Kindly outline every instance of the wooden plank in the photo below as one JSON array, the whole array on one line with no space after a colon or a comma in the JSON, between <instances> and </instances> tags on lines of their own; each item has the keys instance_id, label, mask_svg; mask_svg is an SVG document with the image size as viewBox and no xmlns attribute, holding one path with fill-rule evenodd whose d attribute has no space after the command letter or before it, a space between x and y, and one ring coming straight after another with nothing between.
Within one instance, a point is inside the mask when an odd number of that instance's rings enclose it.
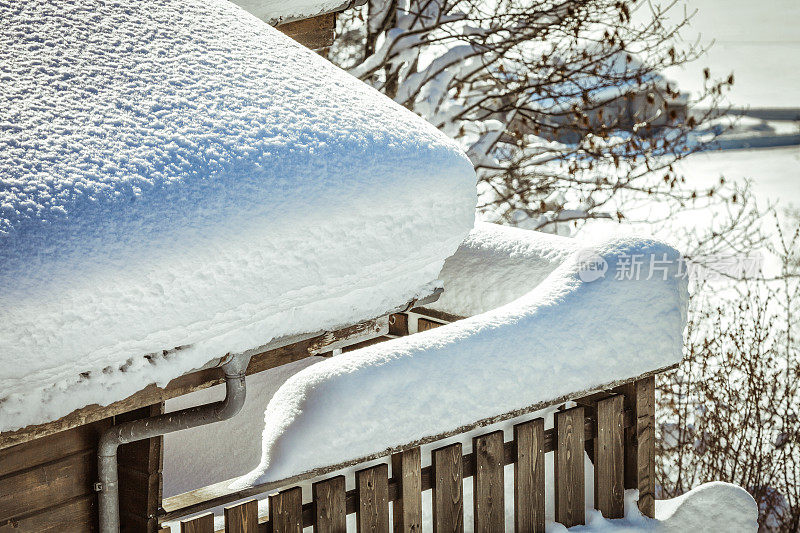
<instances>
[{"instance_id":1,"label":"wooden plank","mask_svg":"<svg viewBox=\"0 0 800 533\"><path fill-rule=\"evenodd\" d=\"M96 481L96 452L91 449L5 477L0 482L0 519L9 519L29 514L72 499L92 493L92 483Z\"/></svg>"},{"instance_id":2,"label":"wooden plank","mask_svg":"<svg viewBox=\"0 0 800 533\"><path fill-rule=\"evenodd\" d=\"M636 428L636 389L634 381L616 388L615 391L623 395L624 409L631 410L634 422L633 426L626 427L624 438L624 489L638 489L638 454Z\"/></svg>"},{"instance_id":3,"label":"wooden plank","mask_svg":"<svg viewBox=\"0 0 800 533\"><path fill-rule=\"evenodd\" d=\"M213 513L208 513L195 518L181 521L180 524L181 533L214 533L214 517Z\"/></svg>"},{"instance_id":4,"label":"wooden plank","mask_svg":"<svg viewBox=\"0 0 800 533\"><path fill-rule=\"evenodd\" d=\"M162 527L159 529L159 533L171 533L171 528L169 527Z\"/></svg>"},{"instance_id":5,"label":"wooden plank","mask_svg":"<svg viewBox=\"0 0 800 533\"><path fill-rule=\"evenodd\" d=\"M418 332L426 331L444 325L444 324L423 318L418 318L417 329L418 327Z\"/></svg>"},{"instance_id":6,"label":"wooden plank","mask_svg":"<svg viewBox=\"0 0 800 533\"><path fill-rule=\"evenodd\" d=\"M531 421L515 425L514 430L515 455L514 468L514 493L515 531L522 533L545 533L545 467L544 463L545 453L544 440L545 432L543 418L538 418Z\"/></svg>"},{"instance_id":7,"label":"wooden plank","mask_svg":"<svg viewBox=\"0 0 800 533\"><path fill-rule=\"evenodd\" d=\"M624 518L624 399L620 394L600 401L596 404L597 414L597 437L593 439L594 451L594 507L601 512L605 518Z\"/></svg>"},{"instance_id":8,"label":"wooden plank","mask_svg":"<svg viewBox=\"0 0 800 533\"><path fill-rule=\"evenodd\" d=\"M473 502L474 532L494 532L503 531L505 526L504 506L504 444L502 431L497 431L473 438L473 451L475 458L475 471L473 477Z\"/></svg>"},{"instance_id":9,"label":"wooden plank","mask_svg":"<svg viewBox=\"0 0 800 533\"><path fill-rule=\"evenodd\" d=\"M324 334L321 339L312 341L308 348L308 352L312 354L317 355L330 352L337 349L342 349L371 340L389 333L389 317L385 316L367 322L363 322L342 330L329 332Z\"/></svg>"},{"instance_id":10,"label":"wooden plank","mask_svg":"<svg viewBox=\"0 0 800 533\"><path fill-rule=\"evenodd\" d=\"M442 322L449 323L464 319L467 317L452 314L424 307L413 307L411 312L429 317Z\"/></svg>"},{"instance_id":11,"label":"wooden plank","mask_svg":"<svg viewBox=\"0 0 800 533\"><path fill-rule=\"evenodd\" d=\"M568 528L585 523L584 465L584 444L585 440L584 423L584 408L580 406L555 413L555 426L557 438L557 446L554 459L555 495L555 520Z\"/></svg>"},{"instance_id":12,"label":"wooden plank","mask_svg":"<svg viewBox=\"0 0 800 533\"><path fill-rule=\"evenodd\" d=\"M277 28L284 33L301 44L313 50L317 50L329 47L333 42L336 22L335 13L328 13L305 19L294 21L278 25Z\"/></svg>"},{"instance_id":13,"label":"wooden plank","mask_svg":"<svg viewBox=\"0 0 800 533\"><path fill-rule=\"evenodd\" d=\"M388 473L388 465L384 463L365 469L356 472L356 490L358 502L357 513L357 532L362 533L389 533Z\"/></svg>"},{"instance_id":14,"label":"wooden plank","mask_svg":"<svg viewBox=\"0 0 800 533\"><path fill-rule=\"evenodd\" d=\"M256 499L233 506L224 508L225 533L257 533L258 529L258 504Z\"/></svg>"},{"instance_id":15,"label":"wooden plank","mask_svg":"<svg viewBox=\"0 0 800 533\"><path fill-rule=\"evenodd\" d=\"M437 449L432 452L433 480L433 529L435 533L464 532L463 517L463 474L462 447L460 442L452 445Z\"/></svg>"},{"instance_id":16,"label":"wooden plank","mask_svg":"<svg viewBox=\"0 0 800 533\"><path fill-rule=\"evenodd\" d=\"M97 531L97 498L95 494L89 494L51 506L44 510L11 520L0 519L0 533L19 533L23 532L50 533L84 533Z\"/></svg>"},{"instance_id":17,"label":"wooden plank","mask_svg":"<svg viewBox=\"0 0 800 533\"><path fill-rule=\"evenodd\" d=\"M118 451L120 497L121 531L143 531L147 533L156 533L158 526L156 514L161 505L162 493L162 459L163 437L157 437L121 445ZM164 412L164 403L162 402L114 417L114 424L156 416Z\"/></svg>"},{"instance_id":18,"label":"wooden plank","mask_svg":"<svg viewBox=\"0 0 800 533\"><path fill-rule=\"evenodd\" d=\"M111 419L101 421L64 431L45 437L10 447L0 452L0 478L11 474L49 462L55 459L64 457L87 450L96 449L100 434L111 425Z\"/></svg>"},{"instance_id":19,"label":"wooden plank","mask_svg":"<svg viewBox=\"0 0 800 533\"><path fill-rule=\"evenodd\" d=\"M300 487L293 487L269 496L269 516L272 533L302 533L302 491Z\"/></svg>"},{"instance_id":20,"label":"wooden plank","mask_svg":"<svg viewBox=\"0 0 800 533\"><path fill-rule=\"evenodd\" d=\"M408 315L404 313L396 313L389 316L389 334L395 336L405 336L409 334L408 323Z\"/></svg>"},{"instance_id":21,"label":"wooden plank","mask_svg":"<svg viewBox=\"0 0 800 533\"><path fill-rule=\"evenodd\" d=\"M398 533L422 533L422 484L421 461L421 451L418 446L392 455L392 474L398 485L397 490L398 497L393 502L393 532Z\"/></svg>"},{"instance_id":22,"label":"wooden plank","mask_svg":"<svg viewBox=\"0 0 800 533\"><path fill-rule=\"evenodd\" d=\"M639 493L639 508L643 515L654 518L655 504L655 378L652 376L636 382L636 415L638 485Z\"/></svg>"},{"instance_id":23,"label":"wooden plank","mask_svg":"<svg viewBox=\"0 0 800 533\"><path fill-rule=\"evenodd\" d=\"M346 490L345 477L341 475L312 484L312 490L314 506L314 533L346 533Z\"/></svg>"}]
</instances>

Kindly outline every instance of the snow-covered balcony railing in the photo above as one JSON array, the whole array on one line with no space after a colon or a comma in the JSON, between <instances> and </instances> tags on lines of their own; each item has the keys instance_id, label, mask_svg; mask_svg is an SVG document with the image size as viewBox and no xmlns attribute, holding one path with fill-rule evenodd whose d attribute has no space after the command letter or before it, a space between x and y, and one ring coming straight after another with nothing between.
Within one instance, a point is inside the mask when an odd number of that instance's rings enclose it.
<instances>
[{"instance_id":1,"label":"snow-covered balcony railing","mask_svg":"<svg viewBox=\"0 0 800 533\"><path fill-rule=\"evenodd\" d=\"M294 375L275 394L267 407L261 464L250 474L165 499L160 517L162 524L221 506L232 506L225 516L255 517L259 506L244 499L271 494L260 514L277 532L315 525L319 531L341 531L347 514L355 514L360 527L389 531L389 501L394 502L394 523L400 530L417 530L413 526L432 519L437 530L462 528L470 511L460 480L473 477L473 527L482 530L513 527L518 531L544 531L545 515L568 526L585 523L585 504L612 518L622 517L624 489L639 489L639 508L646 516L654 516L655 375L680 361L687 289L678 271L679 255L668 246L648 240L615 240L584 249L574 240L490 225L479 225L445 265L440 277L446 290L436 303L392 315L390 337L400 337L325 360ZM632 258L658 260L659 274L644 272L639 276L614 276ZM347 491L340 473L355 474L355 489ZM552 452L555 469L545 476L545 455ZM191 519L196 526L213 522L213 515ZM432 501L423 513L422 494L430 490ZM304 498L297 484L315 482ZM504 475L504 467L514 464L514 475ZM592 490L585 494L585 473Z\"/></svg>"}]
</instances>

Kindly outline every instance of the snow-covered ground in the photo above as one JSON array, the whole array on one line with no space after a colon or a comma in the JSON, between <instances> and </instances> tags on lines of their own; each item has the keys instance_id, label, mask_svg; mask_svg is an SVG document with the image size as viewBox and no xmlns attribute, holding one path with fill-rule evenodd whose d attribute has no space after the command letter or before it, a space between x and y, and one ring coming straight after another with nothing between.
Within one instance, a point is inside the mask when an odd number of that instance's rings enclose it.
<instances>
[{"instance_id":1,"label":"snow-covered ground","mask_svg":"<svg viewBox=\"0 0 800 533\"><path fill-rule=\"evenodd\" d=\"M742 150L710 151L695 154L680 162L677 167L686 177L688 183L700 187L709 187L719 182L720 177L724 176L726 180L740 183L750 179L757 202L763 207L770 204L786 207L793 206L800 209L800 146L789 147Z\"/></svg>"},{"instance_id":2,"label":"snow-covered ground","mask_svg":"<svg viewBox=\"0 0 800 533\"><path fill-rule=\"evenodd\" d=\"M710 67L713 76L727 76L731 71L735 75L735 84L729 96L732 104L739 106L762 107L800 107L800 34L797 29L800 22L800 3L796 0L766 0L759 2L748 0L693 0L686 5L687 12L698 11L690 27L683 31L683 37L690 42L700 36L703 43L716 41L706 56L694 63L664 72L667 76L677 81L682 90L698 91L703 85L703 67ZM675 20L683 13L680 5L672 15Z\"/></svg>"}]
</instances>

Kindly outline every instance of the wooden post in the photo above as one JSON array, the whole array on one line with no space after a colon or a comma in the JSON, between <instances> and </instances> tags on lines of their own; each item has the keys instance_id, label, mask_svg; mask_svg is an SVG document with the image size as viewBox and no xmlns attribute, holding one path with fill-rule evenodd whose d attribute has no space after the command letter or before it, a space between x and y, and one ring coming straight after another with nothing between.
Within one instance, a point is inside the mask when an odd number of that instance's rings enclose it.
<instances>
[{"instance_id":1,"label":"wooden post","mask_svg":"<svg viewBox=\"0 0 800 533\"><path fill-rule=\"evenodd\" d=\"M181 533L214 533L214 516L212 512L198 517L180 522Z\"/></svg>"},{"instance_id":2,"label":"wooden post","mask_svg":"<svg viewBox=\"0 0 800 533\"><path fill-rule=\"evenodd\" d=\"M225 533L258 533L258 507L256 499L237 505L224 508Z\"/></svg>"},{"instance_id":3,"label":"wooden post","mask_svg":"<svg viewBox=\"0 0 800 533\"><path fill-rule=\"evenodd\" d=\"M555 413L555 425L557 445L554 458L555 488L555 519L567 528L585 523L584 464L584 446L585 442L584 425L584 410L581 406Z\"/></svg>"},{"instance_id":4,"label":"wooden post","mask_svg":"<svg viewBox=\"0 0 800 533\"><path fill-rule=\"evenodd\" d=\"M398 533L422 533L422 497L421 456L420 448L416 447L405 451L393 454L392 459L392 475L398 483L398 497L393 504L393 532Z\"/></svg>"},{"instance_id":5,"label":"wooden post","mask_svg":"<svg viewBox=\"0 0 800 533\"><path fill-rule=\"evenodd\" d=\"M597 436L594 440L594 488L595 508L599 510L605 518L623 518L624 514L624 460L624 400L622 396L618 395L597 402Z\"/></svg>"},{"instance_id":6,"label":"wooden post","mask_svg":"<svg viewBox=\"0 0 800 533\"><path fill-rule=\"evenodd\" d=\"M616 390L624 395L625 408L633 412L635 422L634 427L626 428L625 434L624 485L626 489L639 489L639 508L643 515L654 518L655 498L655 377L651 376L622 386Z\"/></svg>"},{"instance_id":7,"label":"wooden post","mask_svg":"<svg viewBox=\"0 0 800 533\"><path fill-rule=\"evenodd\" d=\"M346 533L346 492L345 477L341 475L312 484L314 507L314 533Z\"/></svg>"},{"instance_id":8,"label":"wooden post","mask_svg":"<svg viewBox=\"0 0 800 533\"><path fill-rule=\"evenodd\" d=\"M463 478L462 447L460 442L452 445L437 449L432 452L432 461L434 476L433 493L432 497L433 503L433 527L434 533L463 533L464 529L463 518Z\"/></svg>"},{"instance_id":9,"label":"wooden post","mask_svg":"<svg viewBox=\"0 0 800 533\"><path fill-rule=\"evenodd\" d=\"M514 497L515 531L519 533L545 533L545 506L544 421L541 417L537 419L514 426L514 437L516 452L514 467Z\"/></svg>"},{"instance_id":10,"label":"wooden post","mask_svg":"<svg viewBox=\"0 0 800 533\"><path fill-rule=\"evenodd\" d=\"M156 515L162 501L163 438L161 436L122 445L118 450L118 471L120 498L120 526L122 531L140 531L148 533L155 533L158 529L158 521ZM162 402L139 409L118 415L114 417L114 424L155 416L164 413L164 403Z\"/></svg>"},{"instance_id":11,"label":"wooden post","mask_svg":"<svg viewBox=\"0 0 800 533\"><path fill-rule=\"evenodd\" d=\"M504 444L502 431L497 431L473 438L473 451L475 459L475 471L473 477L473 509L474 525L473 532L494 532L503 531L505 522L504 511Z\"/></svg>"},{"instance_id":12,"label":"wooden post","mask_svg":"<svg viewBox=\"0 0 800 533\"><path fill-rule=\"evenodd\" d=\"M388 478L388 464L380 464L373 467L356 472L356 487L358 503L357 514L357 529L359 533L389 533Z\"/></svg>"},{"instance_id":13,"label":"wooden post","mask_svg":"<svg viewBox=\"0 0 800 533\"><path fill-rule=\"evenodd\" d=\"M300 487L294 487L269 496L269 517L272 533L302 533L302 491Z\"/></svg>"},{"instance_id":14,"label":"wooden post","mask_svg":"<svg viewBox=\"0 0 800 533\"><path fill-rule=\"evenodd\" d=\"M655 376L636 381L636 417L638 482L639 496L639 508L643 515L654 518L655 514Z\"/></svg>"}]
</instances>

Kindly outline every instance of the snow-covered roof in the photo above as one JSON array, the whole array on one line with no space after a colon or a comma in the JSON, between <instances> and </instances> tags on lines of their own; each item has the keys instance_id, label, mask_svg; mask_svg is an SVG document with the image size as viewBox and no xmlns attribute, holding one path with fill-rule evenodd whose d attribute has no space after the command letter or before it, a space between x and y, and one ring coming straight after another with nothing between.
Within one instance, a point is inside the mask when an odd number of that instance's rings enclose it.
<instances>
[{"instance_id":1,"label":"snow-covered roof","mask_svg":"<svg viewBox=\"0 0 800 533\"><path fill-rule=\"evenodd\" d=\"M453 323L337 356L308 367L286 380L266 407L261 465L233 486L280 480L304 472L352 461L501 415L667 367L681 360L688 301L687 280L680 274L679 252L657 241L630 238L599 243L588 249L576 249L574 240L479 225L443 270L477 275L461 265L484 263L489 269L488 283L503 269L515 277L501 295L525 284L517 274L532 264L529 289L509 303ZM656 261L659 268L652 277L644 268L641 276L616 276L631 259L642 262ZM541 260L534 259L536 242L542 244ZM480 308L480 296L476 302L456 309ZM490 266L505 254L505 267ZM556 265L543 277L544 262ZM474 289L488 294L489 284Z\"/></svg>"},{"instance_id":2,"label":"snow-covered roof","mask_svg":"<svg viewBox=\"0 0 800 533\"><path fill-rule=\"evenodd\" d=\"M273 24L288 21L313 17L325 13L337 11L356 3L352 0L230 0L261 19Z\"/></svg>"},{"instance_id":3,"label":"snow-covered roof","mask_svg":"<svg viewBox=\"0 0 800 533\"><path fill-rule=\"evenodd\" d=\"M330 328L379 315L421 294L472 227L475 201L474 171L462 152L432 126L226 0L143 0L132 2L75 2L68 0L0 3L0 76L0 324L0 431L57 418L90 403L105 404L125 397L153 382L162 384L223 354L256 348L275 337Z\"/></svg>"}]
</instances>

